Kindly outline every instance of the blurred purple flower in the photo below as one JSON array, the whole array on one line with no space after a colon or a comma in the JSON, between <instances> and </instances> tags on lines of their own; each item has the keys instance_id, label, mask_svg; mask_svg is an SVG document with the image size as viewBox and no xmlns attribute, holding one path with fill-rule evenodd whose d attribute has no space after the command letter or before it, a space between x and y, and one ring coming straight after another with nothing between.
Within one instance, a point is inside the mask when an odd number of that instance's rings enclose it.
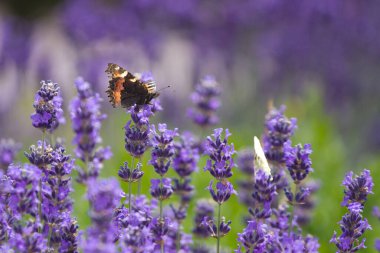
<instances>
[{"instance_id":1,"label":"blurred purple flower","mask_svg":"<svg viewBox=\"0 0 380 253\"><path fill-rule=\"evenodd\" d=\"M196 108L189 108L188 114L195 124L205 127L212 126L218 123L219 119L216 114L216 110L220 107L220 103L219 98L221 92L219 84L213 76L205 76L195 87L195 91L191 95L191 99Z\"/></svg>"},{"instance_id":2,"label":"blurred purple flower","mask_svg":"<svg viewBox=\"0 0 380 253\"><path fill-rule=\"evenodd\" d=\"M241 248L235 251L236 253L243 252L252 252L263 253L267 251L265 251L266 245L271 244L273 239L273 234L270 233L266 225L259 222L253 221L249 221L247 227L244 229L243 233L238 233L238 241L245 249L245 251L241 251Z\"/></svg>"},{"instance_id":3,"label":"blurred purple flower","mask_svg":"<svg viewBox=\"0 0 380 253\"><path fill-rule=\"evenodd\" d=\"M115 179L110 179L104 180L92 180L88 181L88 191L87 196L90 203L90 208L89 215L91 218L92 223L91 227L87 229L87 237L82 246L85 252L117 252L116 245L114 244L115 236L117 233L117 227L115 223L111 222L113 218L115 209L119 204L123 193L119 187L118 181Z\"/></svg>"},{"instance_id":4,"label":"blurred purple flower","mask_svg":"<svg viewBox=\"0 0 380 253\"><path fill-rule=\"evenodd\" d=\"M216 185L216 190L214 190L213 186L213 182L212 180L207 188L209 190L212 197L214 201L218 203L220 205L226 201L230 198L232 194L237 194L233 187L233 185L229 182L228 181L224 182L217 182Z\"/></svg>"},{"instance_id":5,"label":"blurred purple flower","mask_svg":"<svg viewBox=\"0 0 380 253\"><path fill-rule=\"evenodd\" d=\"M76 144L75 153L77 157L85 163L85 168L78 168L79 177L77 179L78 182L84 183L90 178L96 178L99 174L100 168L101 170L103 160L109 159L112 154L109 147L104 148L96 146L102 142L100 135L101 122L106 118L106 115L100 112L100 103L102 100L99 94L93 92L91 85L80 77L75 80L75 83L78 94L71 102L70 109L73 130L76 134L72 142Z\"/></svg>"},{"instance_id":6,"label":"blurred purple flower","mask_svg":"<svg viewBox=\"0 0 380 253\"><path fill-rule=\"evenodd\" d=\"M198 237L202 238L209 237L210 235L209 231L202 225L201 224L203 220L204 217L207 217L208 221L212 219L214 215L214 207L212 202L203 200L201 200L197 202L194 219L194 227L192 231L195 236Z\"/></svg>"},{"instance_id":7,"label":"blurred purple flower","mask_svg":"<svg viewBox=\"0 0 380 253\"><path fill-rule=\"evenodd\" d=\"M6 171L6 170L11 163L13 162L15 157L17 153L20 149L22 144L14 142L12 139L1 139L0 142L0 170Z\"/></svg>"}]
</instances>

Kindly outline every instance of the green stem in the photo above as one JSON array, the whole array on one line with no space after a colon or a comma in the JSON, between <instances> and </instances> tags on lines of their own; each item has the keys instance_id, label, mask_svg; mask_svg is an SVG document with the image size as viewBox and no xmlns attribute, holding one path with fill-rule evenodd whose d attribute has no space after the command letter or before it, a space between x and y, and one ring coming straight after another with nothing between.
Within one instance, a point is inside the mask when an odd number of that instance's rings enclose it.
<instances>
[{"instance_id":1,"label":"green stem","mask_svg":"<svg viewBox=\"0 0 380 253\"><path fill-rule=\"evenodd\" d=\"M218 210L217 225L217 253L221 252L220 251L220 228L221 212L221 204L218 204Z\"/></svg>"},{"instance_id":2,"label":"green stem","mask_svg":"<svg viewBox=\"0 0 380 253\"><path fill-rule=\"evenodd\" d=\"M295 208L295 204L293 200L290 204L291 206L291 208L289 222L289 228L288 230L289 234L290 234L293 228L292 224L294 219ZM295 184L295 190L293 195L295 199L296 194L299 189L299 184Z\"/></svg>"},{"instance_id":3,"label":"green stem","mask_svg":"<svg viewBox=\"0 0 380 253\"><path fill-rule=\"evenodd\" d=\"M178 229L176 237L176 251L179 252L181 248L181 235L180 230L181 226L181 222L182 221L178 220Z\"/></svg>"},{"instance_id":4,"label":"green stem","mask_svg":"<svg viewBox=\"0 0 380 253\"><path fill-rule=\"evenodd\" d=\"M132 192L131 187L132 189L131 174L129 179L128 186L129 184L128 188L129 186L128 197L128 203L129 213L131 213L131 209L132 205L131 198L132 193L130 192ZM131 173L132 172L134 165L134 157L132 157L131 166L130 171L131 169Z\"/></svg>"},{"instance_id":5,"label":"green stem","mask_svg":"<svg viewBox=\"0 0 380 253\"><path fill-rule=\"evenodd\" d=\"M39 201L38 206L38 210L39 218L42 226L42 218L43 220L42 213L42 177L39 181L39 185L38 198ZM42 140L42 156L44 156L45 152L45 129L43 129ZM43 227L39 226L37 231L41 233ZM43 168L41 168L41 169L43 173Z\"/></svg>"}]
</instances>

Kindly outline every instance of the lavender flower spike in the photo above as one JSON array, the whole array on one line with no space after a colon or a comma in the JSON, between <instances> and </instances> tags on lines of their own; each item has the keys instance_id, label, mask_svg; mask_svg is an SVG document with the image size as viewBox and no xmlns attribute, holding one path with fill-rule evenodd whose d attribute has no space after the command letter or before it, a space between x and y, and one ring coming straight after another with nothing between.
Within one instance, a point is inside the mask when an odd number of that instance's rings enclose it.
<instances>
[{"instance_id":1,"label":"lavender flower spike","mask_svg":"<svg viewBox=\"0 0 380 253\"><path fill-rule=\"evenodd\" d=\"M36 111L31 116L32 123L34 127L42 129L43 131L47 130L52 133L59 125L65 122L63 115L62 104L62 98L60 95L60 89L57 83L53 83L52 81L41 81L41 87L38 91L35 96L34 104L33 105Z\"/></svg>"},{"instance_id":2,"label":"lavender flower spike","mask_svg":"<svg viewBox=\"0 0 380 253\"><path fill-rule=\"evenodd\" d=\"M306 143L303 147L299 144L294 147L291 146L291 142L289 141L284 144L284 156L289 173L295 184L299 184L303 180L304 180L309 173L314 170L311 167L312 162L309 156L312 152L311 145Z\"/></svg>"},{"instance_id":3,"label":"lavender flower spike","mask_svg":"<svg viewBox=\"0 0 380 253\"><path fill-rule=\"evenodd\" d=\"M219 120L215 112L220 107L220 103L219 98L221 91L218 83L213 76L205 76L197 86L196 84L195 91L191 95L191 100L195 105L197 109L189 108L188 114L195 124L205 127L211 126L217 124Z\"/></svg>"},{"instance_id":4,"label":"lavender flower spike","mask_svg":"<svg viewBox=\"0 0 380 253\"><path fill-rule=\"evenodd\" d=\"M91 85L79 76L75 81L75 84L77 89L78 95L71 101L70 108L73 130L76 133L72 143L76 144L75 152L77 157L85 163L87 168L79 169L79 173L78 182L84 182L89 178L97 177L102 166L102 160L109 159L112 154L109 147L104 148L96 146L102 142L100 135L101 122L106 118L106 115L100 112L100 103L102 100L99 94L93 92Z\"/></svg>"},{"instance_id":5,"label":"lavender flower spike","mask_svg":"<svg viewBox=\"0 0 380 253\"><path fill-rule=\"evenodd\" d=\"M365 247L364 243L366 238L359 240L366 230L371 229L371 227L366 219L361 215L368 194L372 193L373 181L369 170L363 170L361 174L357 176L353 176L353 172L348 172L342 184L346 187L344 201L341 203L348 208L348 213L345 214L339 223L342 231L342 234L338 237L336 231L329 243L334 243L338 249L336 252L355 252Z\"/></svg>"},{"instance_id":6,"label":"lavender flower spike","mask_svg":"<svg viewBox=\"0 0 380 253\"><path fill-rule=\"evenodd\" d=\"M228 129L225 130L225 134L224 139L220 138L223 131L222 127L214 130L213 139L208 135L207 140L206 152L209 156L210 159L208 159L204 168L205 171L209 171L211 175L217 179L217 180L221 180L226 179L232 176L232 169L235 165L232 156L235 152L233 144L229 145L228 142L228 138L230 134Z\"/></svg>"}]
</instances>

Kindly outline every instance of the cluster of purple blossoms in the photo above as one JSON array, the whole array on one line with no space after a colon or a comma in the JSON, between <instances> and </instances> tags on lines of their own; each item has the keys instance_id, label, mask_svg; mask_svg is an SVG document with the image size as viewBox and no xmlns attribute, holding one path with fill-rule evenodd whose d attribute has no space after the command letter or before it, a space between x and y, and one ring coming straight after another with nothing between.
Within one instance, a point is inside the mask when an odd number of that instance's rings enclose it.
<instances>
[{"instance_id":1,"label":"cluster of purple blossoms","mask_svg":"<svg viewBox=\"0 0 380 253\"><path fill-rule=\"evenodd\" d=\"M14 140L10 139L1 139L0 142L0 171L5 172L9 165L13 162L15 157L17 153L20 149L21 148L21 144L20 143L16 143Z\"/></svg>"},{"instance_id":2,"label":"cluster of purple blossoms","mask_svg":"<svg viewBox=\"0 0 380 253\"><path fill-rule=\"evenodd\" d=\"M299 144L294 147L291 146L291 142L287 141L284 146L284 157L286 166L294 184L295 184L295 192L292 192L288 186L284 189L286 197L291 205L296 205L303 204L310 194L310 189L306 187L301 186L301 183L312 170L311 166L312 162L311 163L310 155L312 152L311 145L306 143L303 147Z\"/></svg>"},{"instance_id":3,"label":"cluster of purple blossoms","mask_svg":"<svg viewBox=\"0 0 380 253\"><path fill-rule=\"evenodd\" d=\"M158 133L153 125L151 130L153 135L151 140L153 148L151 154L151 159L149 163L153 166L156 173L160 175L161 179L151 179L151 185L150 192L153 197L159 201L160 207L160 216L154 224L152 228L153 233L156 234L157 240L155 240L156 246L161 249L161 252L164 252L165 240L161 240L163 236L165 236L169 230L168 227L170 223L169 219L163 217L163 201L167 199L172 195L173 191L170 178L164 178L165 174L167 173L172 161L172 159L175 153L174 137L178 136L177 129L171 130L167 129L166 124L158 124Z\"/></svg>"},{"instance_id":4,"label":"cluster of purple blossoms","mask_svg":"<svg viewBox=\"0 0 380 253\"><path fill-rule=\"evenodd\" d=\"M103 161L110 158L112 154L109 147L104 148L96 146L102 142L100 135L101 122L106 118L106 115L100 112L100 103L102 100L99 94L93 91L90 84L80 77L75 80L75 84L78 94L71 102L70 109L71 112L72 126L75 136L72 142L76 145L75 152L76 156L84 163L84 168L78 168L79 177L77 178L77 182L84 183L90 178L94 178L98 177L100 169L102 168Z\"/></svg>"},{"instance_id":5,"label":"cluster of purple blossoms","mask_svg":"<svg viewBox=\"0 0 380 253\"><path fill-rule=\"evenodd\" d=\"M63 110L61 109L62 103L62 98L60 95L60 89L57 83L53 83L52 81L41 81L41 87L38 91L35 96L34 104L35 112L31 116L32 123L35 128L39 128L43 131L47 130L52 133L59 125L65 122L63 115Z\"/></svg>"},{"instance_id":6,"label":"cluster of purple blossoms","mask_svg":"<svg viewBox=\"0 0 380 253\"><path fill-rule=\"evenodd\" d=\"M191 99L194 104L197 107L189 109L188 114L194 123L202 127L207 127L212 126L218 123L219 119L216 114L216 110L220 107L220 103L219 98L221 91L218 83L213 76L205 76L195 87L195 91L191 95Z\"/></svg>"},{"instance_id":7,"label":"cluster of purple blossoms","mask_svg":"<svg viewBox=\"0 0 380 253\"><path fill-rule=\"evenodd\" d=\"M363 170L360 175L354 175L352 171L347 173L343 183L345 187L344 193L345 193L342 205L343 206L347 207L348 211L342 218L342 219L339 223L342 233L338 238L336 231L334 234L329 243L334 243L337 248L337 252L355 252L365 247L365 239L359 240L365 231L371 228L366 218L363 218L362 213L368 194L373 194L372 190L374 185L369 170Z\"/></svg>"},{"instance_id":8,"label":"cluster of purple blossoms","mask_svg":"<svg viewBox=\"0 0 380 253\"><path fill-rule=\"evenodd\" d=\"M212 220L214 216L214 203L206 200L201 200L197 202L194 219L194 227L192 231L193 234L198 238L206 238L210 236L209 230L201 224L206 216L208 220Z\"/></svg>"},{"instance_id":9,"label":"cluster of purple blossoms","mask_svg":"<svg viewBox=\"0 0 380 253\"><path fill-rule=\"evenodd\" d=\"M271 166L271 169L275 172L284 168L285 166L284 149L284 145L291 137L293 135L296 128L297 127L295 118L288 119L284 114L286 107L282 106L278 109L272 107L266 116L265 121L265 131L263 139L264 145L264 149L265 155L267 159Z\"/></svg>"},{"instance_id":10,"label":"cluster of purple blossoms","mask_svg":"<svg viewBox=\"0 0 380 253\"><path fill-rule=\"evenodd\" d=\"M83 248L84 252L118 252L114 242L117 240L117 224L113 222L114 212L118 205L123 194L119 186L118 181L114 179L103 180L95 180L88 180L88 188L87 197L90 203L89 217L91 217L92 225L87 230L86 237L83 242Z\"/></svg>"},{"instance_id":11,"label":"cluster of purple blossoms","mask_svg":"<svg viewBox=\"0 0 380 253\"><path fill-rule=\"evenodd\" d=\"M235 165L234 161L232 157L235 152L233 144L228 144L228 137L231 135L226 128L223 140L221 134L222 136L223 128L214 129L213 138L209 136L207 138L206 153L209 157L204 168L204 171L209 171L212 176L218 181L216 184L216 188L214 191L213 182L212 180L207 188L210 192L213 199L218 205L218 214L216 223L212 218L211 221L208 217L204 217L202 223L207 229L208 227L211 236L217 239L217 252L219 252L220 238L225 235L230 231L230 221L225 222L224 217L221 219L221 205L229 199L232 194L236 194L232 184L228 180L232 175L232 169Z\"/></svg>"}]
</instances>

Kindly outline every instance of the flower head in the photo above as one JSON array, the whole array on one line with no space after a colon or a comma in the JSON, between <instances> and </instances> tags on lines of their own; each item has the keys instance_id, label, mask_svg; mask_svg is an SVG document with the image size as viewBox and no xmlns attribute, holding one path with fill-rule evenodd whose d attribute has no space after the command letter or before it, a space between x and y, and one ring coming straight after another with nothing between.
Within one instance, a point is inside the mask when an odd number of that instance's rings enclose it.
<instances>
[{"instance_id":1,"label":"flower head","mask_svg":"<svg viewBox=\"0 0 380 253\"><path fill-rule=\"evenodd\" d=\"M150 192L153 197L160 200L164 200L169 198L172 195L173 191L171 184L171 179L169 178L163 178L162 180L158 179L152 179L151 181L151 185Z\"/></svg>"},{"instance_id":2,"label":"flower head","mask_svg":"<svg viewBox=\"0 0 380 253\"><path fill-rule=\"evenodd\" d=\"M166 124L158 124L158 133L155 128L156 127L152 127L153 138L152 139L153 148L152 153L152 157L149 164L153 165L155 172L162 176L166 174L171 164L171 159L175 153L174 142L174 137L178 135L177 129L171 130L167 129Z\"/></svg>"},{"instance_id":3,"label":"flower head","mask_svg":"<svg viewBox=\"0 0 380 253\"><path fill-rule=\"evenodd\" d=\"M31 115L32 123L34 127L39 128L43 130L48 130L52 132L61 124L65 122L63 115L62 104L62 98L59 93L60 89L57 83L53 83L52 81L41 81L41 87L38 91L35 96L35 100L33 105L36 111Z\"/></svg>"},{"instance_id":4,"label":"flower head","mask_svg":"<svg viewBox=\"0 0 380 253\"><path fill-rule=\"evenodd\" d=\"M350 205L357 203L361 203L361 210L364 206L364 204L367 199L368 194L373 194L372 190L374 185L371 175L369 170L363 170L360 175L354 175L352 171L346 174L343 184L345 187L344 191L345 195L342 204L344 206L350 207Z\"/></svg>"},{"instance_id":5,"label":"flower head","mask_svg":"<svg viewBox=\"0 0 380 253\"><path fill-rule=\"evenodd\" d=\"M196 84L195 91L191 95L191 100L195 105L197 109L189 109L188 114L195 124L205 127L211 126L217 124L219 120L216 114L216 110L220 107L220 103L219 98L221 92L219 85L213 76L205 76L197 86Z\"/></svg>"},{"instance_id":6,"label":"flower head","mask_svg":"<svg viewBox=\"0 0 380 253\"><path fill-rule=\"evenodd\" d=\"M121 166L118 172L119 177L124 181L127 182L137 182L144 174L144 173L141 169L141 163L139 163L137 164L135 169L131 169L128 164L128 162L125 162L123 166Z\"/></svg>"},{"instance_id":7,"label":"flower head","mask_svg":"<svg viewBox=\"0 0 380 253\"><path fill-rule=\"evenodd\" d=\"M233 185L229 182L228 181L224 182L217 182L216 185L216 192L213 187L213 182L212 180L207 188L210 192L211 196L212 196L213 200L219 204L221 204L228 200L231 196L233 194L237 194L233 187Z\"/></svg>"},{"instance_id":8,"label":"flower head","mask_svg":"<svg viewBox=\"0 0 380 253\"><path fill-rule=\"evenodd\" d=\"M212 176L218 180L222 180L228 178L232 176L232 169L235 165L232 156L235 152L233 144L228 145L228 138L230 134L227 128L225 131L225 135L223 140L221 136L223 129L219 128L214 130L213 139L209 136L207 138L207 145L206 152L209 156L209 157L204 168L205 171L209 171Z\"/></svg>"},{"instance_id":9,"label":"flower head","mask_svg":"<svg viewBox=\"0 0 380 253\"><path fill-rule=\"evenodd\" d=\"M309 173L314 170L311 167L312 161L311 163L310 155L312 152L310 144L305 144L303 147L299 144L294 147L291 146L291 142L289 141L284 144L284 158L286 162L287 168L293 181L297 184L304 180Z\"/></svg>"}]
</instances>

